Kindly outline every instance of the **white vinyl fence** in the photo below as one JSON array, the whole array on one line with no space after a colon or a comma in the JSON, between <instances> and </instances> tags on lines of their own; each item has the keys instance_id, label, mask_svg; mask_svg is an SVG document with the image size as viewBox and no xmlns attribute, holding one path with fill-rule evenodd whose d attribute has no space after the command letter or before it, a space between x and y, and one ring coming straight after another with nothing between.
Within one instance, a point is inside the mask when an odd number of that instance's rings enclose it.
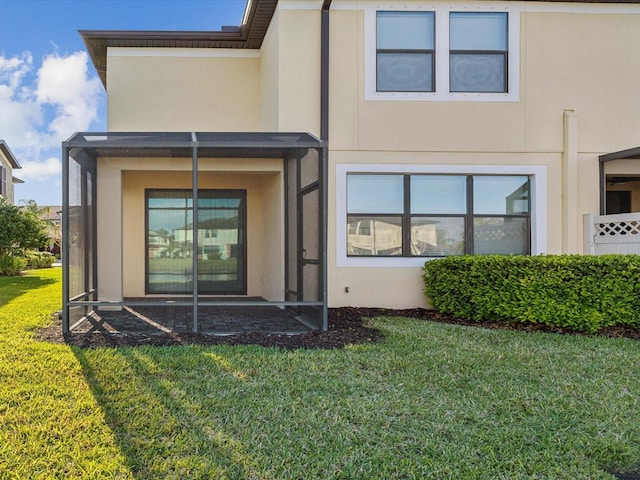
<instances>
[{"instance_id":1,"label":"white vinyl fence","mask_svg":"<svg viewBox=\"0 0 640 480\"><path fill-rule=\"evenodd\" d=\"M607 254L640 254L640 213L631 213L629 214L601 215L585 214L583 218L584 224L584 254L594 254L598 255Z\"/></svg>"}]
</instances>

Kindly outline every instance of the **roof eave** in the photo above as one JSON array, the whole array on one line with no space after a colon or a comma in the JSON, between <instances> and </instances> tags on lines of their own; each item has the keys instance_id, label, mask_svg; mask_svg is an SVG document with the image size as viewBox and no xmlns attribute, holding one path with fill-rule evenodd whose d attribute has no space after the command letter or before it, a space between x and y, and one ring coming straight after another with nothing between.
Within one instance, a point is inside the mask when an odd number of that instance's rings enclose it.
<instances>
[{"instance_id":1,"label":"roof eave","mask_svg":"<svg viewBox=\"0 0 640 480\"><path fill-rule=\"evenodd\" d=\"M7 159L11 165L13 169L20 169L22 168L13 154L4 140L0 140L0 150L2 153Z\"/></svg>"},{"instance_id":2,"label":"roof eave","mask_svg":"<svg viewBox=\"0 0 640 480\"><path fill-rule=\"evenodd\" d=\"M239 27L225 27L220 31L158 31L80 30L79 32L91 57L94 66L105 88L107 84L107 51L109 47L132 47L155 48L169 47L188 48L219 48L260 49L277 4L277 0L248 0L243 17L243 24Z\"/></svg>"}]
</instances>

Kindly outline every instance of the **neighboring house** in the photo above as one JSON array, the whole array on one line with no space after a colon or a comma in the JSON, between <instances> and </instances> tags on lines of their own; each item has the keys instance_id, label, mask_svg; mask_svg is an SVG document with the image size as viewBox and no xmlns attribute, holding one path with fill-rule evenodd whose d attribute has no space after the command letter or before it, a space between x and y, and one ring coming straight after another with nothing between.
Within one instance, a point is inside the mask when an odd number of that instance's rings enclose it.
<instances>
[{"instance_id":1,"label":"neighboring house","mask_svg":"<svg viewBox=\"0 0 640 480\"><path fill-rule=\"evenodd\" d=\"M21 180L13 175L13 170L22 168L4 140L0 140L0 198L6 199L10 204L14 204L14 184L21 183L25 183Z\"/></svg>"},{"instance_id":2,"label":"neighboring house","mask_svg":"<svg viewBox=\"0 0 640 480\"><path fill-rule=\"evenodd\" d=\"M46 223L47 231L50 241L46 250L55 255L60 255L62 242L61 243L62 223L62 206L39 206L40 215L40 219Z\"/></svg>"},{"instance_id":3,"label":"neighboring house","mask_svg":"<svg viewBox=\"0 0 640 480\"><path fill-rule=\"evenodd\" d=\"M81 31L108 96L108 133L79 133L63 145L70 253L68 298L85 299L81 306L120 306L129 298L153 298L153 294L227 294L253 296L284 305L314 308L325 328L327 306L424 307L420 268L427 259L445 255L573 253L583 252L583 214L640 212L640 55L640 2L444 1L345 1L255 0L248 2L242 27L214 32ZM199 222L224 221L227 239L219 244L205 235L223 231ZM197 240L200 262L185 246L177 248L178 239ZM193 223L195 203L199 221Z\"/></svg>"}]
</instances>

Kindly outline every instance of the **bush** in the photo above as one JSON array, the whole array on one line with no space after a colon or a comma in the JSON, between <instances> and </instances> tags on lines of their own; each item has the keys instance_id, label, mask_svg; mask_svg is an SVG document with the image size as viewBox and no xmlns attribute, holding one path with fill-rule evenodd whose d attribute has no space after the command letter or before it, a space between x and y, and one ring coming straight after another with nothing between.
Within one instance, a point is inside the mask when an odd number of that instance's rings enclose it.
<instances>
[{"instance_id":1,"label":"bush","mask_svg":"<svg viewBox=\"0 0 640 480\"><path fill-rule=\"evenodd\" d=\"M23 258L5 254L0 254L0 276L15 276L20 274L22 270L24 270L26 266L27 261Z\"/></svg>"},{"instance_id":2,"label":"bush","mask_svg":"<svg viewBox=\"0 0 640 480\"><path fill-rule=\"evenodd\" d=\"M423 269L424 293L431 305L439 311L472 320L492 320L505 319L544 324L586 332L594 332L606 327L620 325L640 328L640 255L605 255L601 256L581 255L551 255L528 257L491 255L451 257L426 262Z\"/></svg>"},{"instance_id":3,"label":"bush","mask_svg":"<svg viewBox=\"0 0 640 480\"><path fill-rule=\"evenodd\" d=\"M55 258L51 253L47 252L28 251L25 256L27 269L34 269L49 268L54 264Z\"/></svg>"}]
</instances>

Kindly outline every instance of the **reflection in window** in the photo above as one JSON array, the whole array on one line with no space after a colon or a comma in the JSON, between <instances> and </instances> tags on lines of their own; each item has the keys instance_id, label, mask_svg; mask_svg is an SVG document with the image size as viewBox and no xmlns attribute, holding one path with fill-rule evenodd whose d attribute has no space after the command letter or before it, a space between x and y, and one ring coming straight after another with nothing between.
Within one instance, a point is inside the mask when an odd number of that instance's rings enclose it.
<instances>
[{"instance_id":1,"label":"reflection in window","mask_svg":"<svg viewBox=\"0 0 640 480\"><path fill-rule=\"evenodd\" d=\"M434 61L435 55L434 12L399 12L379 11L377 15L377 91L398 92L434 92Z\"/></svg>"},{"instance_id":2,"label":"reflection in window","mask_svg":"<svg viewBox=\"0 0 640 480\"><path fill-rule=\"evenodd\" d=\"M524 217L474 217L474 253L479 254L501 254L505 253L516 254L528 254L530 249L529 244L529 218Z\"/></svg>"},{"instance_id":3,"label":"reflection in window","mask_svg":"<svg viewBox=\"0 0 640 480\"><path fill-rule=\"evenodd\" d=\"M403 187L404 177L401 175L372 175L365 174L361 175L349 175L347 179L348 185L348 212L355 213L396 214L403 212Z\"/></svg>"},{"instance_id":4,"label":"reflection in window","mask_svg":"<svg viewBox=\"0 0 640 480\"><path fill-rule=\"evenodd\" d=\"M411 175L411 212L414 214L464 214L466 211L466 176L458 175Z\"/></svg>"},{"instance_id":5,"label":"reflection in window","mask_svg":"<svg viewBox=\"0 0 640 480\"><path fill-rule=\"evenodd\" d=\"M525 254L530 253L530 219L529 178L525 176L483 176L419 174L413 175L391 174L378 175L368 174L349 174L347 178L347 234L348 256L421 256L432 257L478 253Z\"/></svg>"},{"instance_id":6,"label":"reflection in window","mask_svg":"<svg viewBox=\"0 0 640 480\"><path fill-rule=\"evenodd\" d=\"M473 178L474 186L474 213L480 215L500 215L527 214L529 211L529 180L527 176L476 176Z\"/></svg>"},{"instance_id":7,"label":"reflection in window","mask_svg":"<svg viewBox=\"0 0 640 480\"><path fill-rule=\"evenodd\" d=\"M370 217L350 216L348 219L348 251L350 255L387 256L402 255L402 218L397 216L381 217Z\"/></svg>"},{"instance_id":8,"label":"reflection in window","mask_svg":"<svg viewBox=\"0 0 640 480\"><path fill-rule=\"evenodd\" d=\"M463 255L465 252L465 221L464 217L412 217L411 224L411 254L418 256L428 256L433 257L455 255Z\"/></svg>"},{"instance_id":9,"label":"reflection in window","mask_svg":"<svg viewBox=\"0 0 640 480\"><path fill-rule=\"evenodd\" d=\"M198 256L198 284L200 293L242 293L246 290L245 273L245 191L233 191L204 190L199 192L197 236L198 251L194 253L193 230L193 203L191 190L147 190L147 293L193 293L193 256Z\"/></svg>"},{"instance_id":10,"label":"reflection in window","mask_svg":"<svg viewBox=\"0 0 640 480\"><path fill-rule=\"evenodd\" d=\"M508 92L507 65L508 40L507 33L507 13L467 12L451 12L450 17L450 54L449 58L450 74L450 92Z\"/></svg>"}]
</instances>

